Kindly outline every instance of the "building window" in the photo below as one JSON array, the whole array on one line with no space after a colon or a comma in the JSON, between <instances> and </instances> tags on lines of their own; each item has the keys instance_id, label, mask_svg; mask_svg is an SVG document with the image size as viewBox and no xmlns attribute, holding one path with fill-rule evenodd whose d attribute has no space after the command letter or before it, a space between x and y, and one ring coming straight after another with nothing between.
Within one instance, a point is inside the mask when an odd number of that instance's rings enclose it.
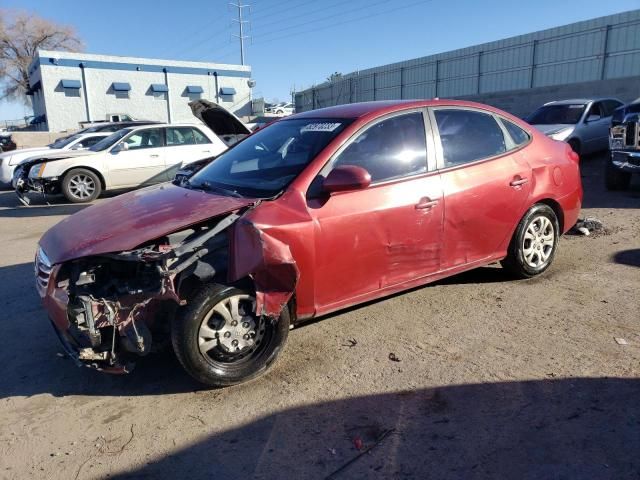
<instances>
[{"instance_id":1,"label":"building window","mask_svg":"<svg viewBox=\"0 0 640 480\"><path fill-rule=\"evenodd\" d=\"M150 91L151 89L151 93L155 99L162 100L167 100L168 96L168 86L165 84L151 84Z\"/></svg>"},{"instance_id":2,"label":"building window","mask_svg":"<svg viewBox=\"0 0 640 480\"><path fill-rule=\"evenodd\" d=\"M81 82L78 80L64 79L60 81L59 88L64 92L65 97L80 97Z\"/></svg>"},{"instance_id":3,"label":"building window","mask_svg":"<svg viewBox=\"0 0 640 480\"><path fill-rule=\"evenodd\" d=\"M187 86L186 89L186 95L191 101L196 100L202 99L203 89L201 86L197 86L193 85L191 86Z\"/></svg>"},{"instance_id":4,"label":"building window","mask_svg":"<svg viewBox=\"0 0 640 480\"><path fill-rule=\"evenodd\" d=\"M131 88L130 84L126 82L113 82L112 86L112 90L116 98L123 99L128 99Z\"/></svg>"}]
</instances>

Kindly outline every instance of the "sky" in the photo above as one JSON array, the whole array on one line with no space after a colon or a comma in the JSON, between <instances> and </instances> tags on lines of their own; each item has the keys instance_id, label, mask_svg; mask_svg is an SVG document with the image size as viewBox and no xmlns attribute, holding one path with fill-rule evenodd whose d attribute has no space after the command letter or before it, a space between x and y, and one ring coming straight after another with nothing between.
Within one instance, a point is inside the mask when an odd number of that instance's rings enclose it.
<instances>
[{"instance_id":1,"label":"sky","mask_svg":"<svg viewBox=\"0 0 640 480\"><path fill-rule=\"evenodd\" d=\"M493 0L298 0L241 0L245 18L245 34L250 36L245 45L245 63L251 66L256 85L253 98L289 100L292 89L300 90L323 81L333 72L346 73L389 63L442 52L601 16L640 8L640 0L536 0L532 2ZM107 2L79 0L0 0L0 7L27 10L52 21L74 26L88 53L240 64L238 33L237 10L229 6L229 0L184 0L180 2L163 0L111 0ZM31 110L18 102L0 102L0 120L21 118Z\"/></svg>"}]
</instances>

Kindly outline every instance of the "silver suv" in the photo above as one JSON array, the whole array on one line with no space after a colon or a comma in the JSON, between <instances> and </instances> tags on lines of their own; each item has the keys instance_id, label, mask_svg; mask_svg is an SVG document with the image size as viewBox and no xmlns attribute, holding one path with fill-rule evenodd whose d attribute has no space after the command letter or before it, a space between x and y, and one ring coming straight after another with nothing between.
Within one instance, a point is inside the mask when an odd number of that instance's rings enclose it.
<instances>
[{"instance_id":1,"label":"silver suv","mask_svg":"<svg viewBox=\"0 0 640 480\"><path fill-rule=\"evenodd\" d=\"M569 143L575 152L581 155L588 154L608 149L608 136L612 113L624 103L614 98L593 98L591 99L574 99L548 102L527 117L526 121L553 139Z\"/></svg>"}]
</instances>

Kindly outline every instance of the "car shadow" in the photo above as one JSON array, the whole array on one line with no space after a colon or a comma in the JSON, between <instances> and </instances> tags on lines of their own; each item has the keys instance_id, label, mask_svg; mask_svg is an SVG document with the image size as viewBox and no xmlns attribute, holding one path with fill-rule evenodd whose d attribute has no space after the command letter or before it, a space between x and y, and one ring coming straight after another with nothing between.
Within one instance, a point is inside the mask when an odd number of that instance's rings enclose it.
<instances>
[{"instance_id":1,"label":"car shadow","mask_svg":"<svg viewBox=\"0 0 640 480\"><path fill-rule=\"evenodd\" d=\"M32 263L0 267L0 284L4 294L0 299L0 338L4 339L0 353L0 364L12 366L5 369L0 377L0 399L15 396L28 396L45 393L58 397L79 394L93 396L118 396L157 395L202 390L203 386L193 381L184 372L171 352L156 353L140 359L131 374L120 376L106 374L85 368L79 368L69 359L63 355L63 350L43 308L34 286Z\"/></svg>"},{"instance_id":2,"label":"car shadow","mask_svg":"<svg viewBox=\"0 0 640 480\"><path fill-rule=\"evenodd\" d=\"M250 478L271 479L294 478L335 478L368 479L406 478L471 479L497 478L528 479L554 478L608 479L637 478L640 473L640 402L640 379L568 378L528 381L458 385L352 397L281 410L238 427L213 434L131 470L111 473L110 478L121 479L158 478L221 479Z\"/></svg>"},{"instance_id":3,"label":"car shadow","mask_svg":"<svg viewBox=\"0 0 640 480\"><path fill-rule=\"evenodd\" d=\"M640 267L640 249L630 249L628 250L620 251L613 255L612 260L616 263L636 267Z\"/></svg>"},{"instance_id":4,"label":"car shadow","mask_svg":"<svg viewBox=\"0 0 640 480\"><path fill-rule=\"evenodd\" d=\"M207 388L193 380L186 374L171 351L156 353L136 359L136 367L130 374L119 376L110 375L85 368L79 368L65 355L38 297L33 284L33 264L27 263L0 268L0 285L3 285L4 294L0 303L0 338L11 339L29 339L29 348L25 350L23 342L5 342L6 346L0 350L0 364L12 364L15 368L7 369L0 378L0 399L15 396L28 396L44 393L59 397L67 395L116 396L158 395L202 390ZM489 266L460 274L440 281L431 285L451 285L465 283L500 282L511 280L502 268ZM300 328L378 302L384 301L391 297L386 297L302 323ZM404 295L406 291L391 296ZM412 290L430 287L421 286Z\"/></svg>"}]
</instances>

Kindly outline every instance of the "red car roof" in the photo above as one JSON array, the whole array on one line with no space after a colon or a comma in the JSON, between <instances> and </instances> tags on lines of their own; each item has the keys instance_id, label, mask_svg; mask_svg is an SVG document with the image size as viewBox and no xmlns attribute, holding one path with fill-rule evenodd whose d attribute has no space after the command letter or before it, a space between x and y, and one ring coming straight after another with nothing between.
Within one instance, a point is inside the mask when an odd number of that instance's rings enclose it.
<instances>
[{"instance_id":1,"label":"red car roof","mask_svg":"<svg viewBox=\"0 0 640 480\"><path fill-rule=\"evenodd\" d=\"M358 118L370 114L375 114L386 113L409 108L444 105L453 105L470 107L483 108L496 112L500 111L486 105L468 101L431 99L433 100L404 100L376 101L346 104L317 109L293 115L287 118Z\"/></svg>"}]
</instances>

